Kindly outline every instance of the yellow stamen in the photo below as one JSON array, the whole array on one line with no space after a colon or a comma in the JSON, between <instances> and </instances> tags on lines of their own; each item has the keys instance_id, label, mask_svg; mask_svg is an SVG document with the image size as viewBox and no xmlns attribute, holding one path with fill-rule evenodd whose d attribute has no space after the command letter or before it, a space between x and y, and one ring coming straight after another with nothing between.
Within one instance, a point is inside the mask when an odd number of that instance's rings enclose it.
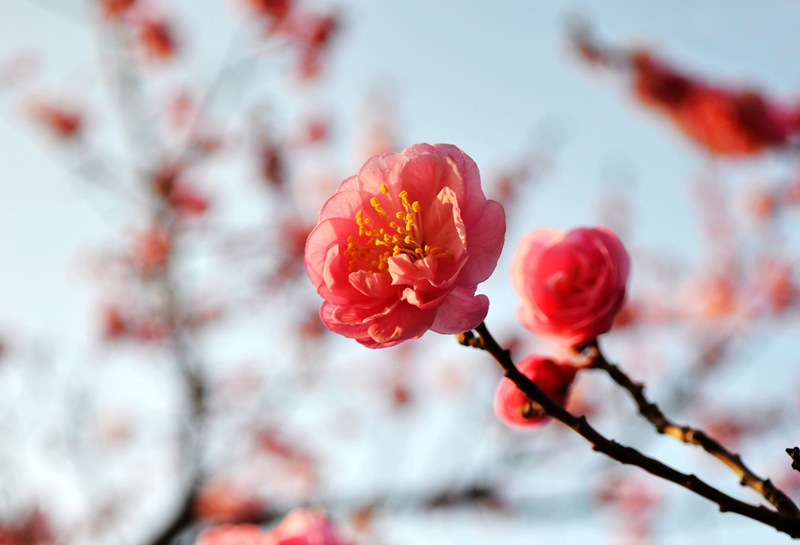
<instances>
[{"instance_id":1,"label":"yellow stamen","mask_svg":"<svg viewBox=\"0 0 800 545\"><path fill-rule=\"evenodd\" d=\"M380 184L380 193L370 198L370 204L379 217L372 213L372 221L363 208L355 213L355 221L358 226L358 234L361 238L349 235L344 255L350 260L349 267L350 272L361 271L376 273L388 271L390 258L404 254L413 261L423 258L428 255L440 255L449 260L454 259L450 252L443 252L440 247L433 247L424 242L425 233L424 228L420 223L422 208L418 200L409 204L407 191L403 190L398 193L399 201L390 193L387 184ZM379 198L379 194L388 195L385 201L394 217L391 218L383 208ZM401 204L403 209L396 210ZM395 219L399 221L389 221Z\"/></svg>"}]
</instances>

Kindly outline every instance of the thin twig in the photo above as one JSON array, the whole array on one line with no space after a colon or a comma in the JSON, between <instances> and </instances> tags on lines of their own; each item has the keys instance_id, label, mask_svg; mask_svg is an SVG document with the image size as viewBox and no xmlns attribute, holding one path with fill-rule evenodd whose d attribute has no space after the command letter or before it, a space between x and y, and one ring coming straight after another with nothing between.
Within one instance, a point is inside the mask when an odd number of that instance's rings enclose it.
<instances>
[{"instance_id":1,"label":"thin twig","mask_svg":"<svg viewBox=\"0 0 800 545\"><path fill-rule=\"evenodd\" d=\"M635 449L620 444L605 437L592 427L584 416L575 416L562 407L542 391L538 386L519 371L511 359L509 350L502 349L489 332L486 326L483 322L476 329L479 339L471 332L457 336L461 344L486 350L494 357L504 370L505 376L514 382L516 386L532 400L540 404L547 415L555 418L586 439L595 451L600 452L621 463L637 466L654 475L675 483L717 504L721 512L733 512L752 519L772 527L795 538L800 538L800 518L785 515L761 505L752 505L733 498L706 483L694 475L682 473L655 459L646 456Z\"/></svg>"},{"instance_id":2,"label":"thin twig","mask_svg":"<svg viewBox=\"0 0 800 545\"><path fill-rule=\"evenodd\" d=\"M748 486L763 496L781 513L789 516L800 517L800 511L794 502L768 479L763 479L748 468L738 453L733 453L703 431L689 426L679 426L667 418L656 404L649 401L644 394L644 385L633 382L618 366L608 362L595 341L586 347L591 353L593 359L591 367L605 371L617 384L629 392L639 409L639 413L653 425L658 433L672 436L685 443L699 446L731 468L739 478L741 486Z\"/></svg>"},{"instance_id":3,"label":"thin twig","mask_svg":"<svg viewBox=\"0 0 800 545\"><path fill-rule=\"evenodd\" d=\"M791 467L800 473L800 448L795 447L793 448L787 448L786 450L787 454L791 457L793 461Z\"/></svg>"}]
</instances>

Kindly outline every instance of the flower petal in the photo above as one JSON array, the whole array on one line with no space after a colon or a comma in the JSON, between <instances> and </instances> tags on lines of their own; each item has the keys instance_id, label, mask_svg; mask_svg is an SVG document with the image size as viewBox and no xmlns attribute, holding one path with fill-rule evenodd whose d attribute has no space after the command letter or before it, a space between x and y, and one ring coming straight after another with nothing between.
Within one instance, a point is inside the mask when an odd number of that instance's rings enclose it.
<instances>
[{"instance_id":1,"label":"flower petal","mask_svg":"<svg viewBox=\"0 0 800 545\"><path fill-rule=\"evenodd\" d=\"M458 285L465 286L476 285L486 280L495 269L503 247L506 227L504 209L498 202L490 200L486 202L483 212L478 222L467 231L467 249L469 258L462 271Z\"/></svg>"},{"instance_id":2,"label":"flower petal","mask_svg":"<svg viewBox=\"0 0 800 545\"><path fill-rule=\"evenodd\" d=\"M478 326L485 318L488 312L489 300L485 295L474 295L477 286L458 287L451 291L445 300L438 308L436 319L430 329L441 334L454 334L467 332Z\"/></svg>"},{"instance_id":3,"label":"flower petal","mask_svg":"<svg viewBox=\"0 0 800 545\"><path fill-rule=\"evenodd\" d=\"M369 336L377 343L384 347L392 346L405 340L419 338L429 329L435 318L437 313L436 309L423 310L401 301L391 313L375 320L368 330Z\"/></svg>"}]
</instances>

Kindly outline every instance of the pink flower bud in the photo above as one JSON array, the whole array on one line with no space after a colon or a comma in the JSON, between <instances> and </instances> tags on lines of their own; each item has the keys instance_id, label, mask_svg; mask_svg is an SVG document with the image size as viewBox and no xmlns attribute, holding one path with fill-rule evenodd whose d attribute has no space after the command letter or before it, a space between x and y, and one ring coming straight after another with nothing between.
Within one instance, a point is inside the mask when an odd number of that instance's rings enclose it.
<instances>
[{"instance_id":1,"label":"pink flower bud","mask_svg":"<svg viewBox=\"0 0 800 545\"><path fill-rule=\"evenodd\" d=\"M575 229L565 234L553 229L542 228L533 230L521 239L512 261L511 274L514 288L522 302L516 315L522 324L536 334L569 346L578 346L594 339L611 328L615 316L624 302L626 283L631 261L621 242L612 231L604 227Z\"/></svg>"},{"instance_id":2,"label":"pink flower bud","mask_svg":"<svg viewBox=\"0 0 800 545\"><path fill-rule=\"evenodd\" d=\"M548 421L549 417L543 415L541 406L532 401L508 378L503 378L496 391L494 401L494 413L502 422L511 427L520 429L540 426ZM517 364L518 369L527 377L541 388L548 396L561 405L565 404L571 385L578 369L566 363L560 363L539 355L528 355Z\"/></svg>"},{"instance_id":3,"label":"pink flower bud","mask_svg":"<svg viewBox=\"0 0 800 545\"><path fill-rule=\"evenodd\" d=\"M336 527L321 510L305 510L299 509L291 512L283 519L280 525L266 535L261 545L352 545L352 542L342 537Z\"/></svg>"},{"instance_id":4,"label":"pink flower bud","mask_svg":"<svg viewBox=\"0 0 800 545\"><path fill-rule=\"evenodd\" d=\"M388 347L421 336L429 329L444 334L462 333L478 326L487 314L489 301L485 295L475 295L477 284L486 280L493 271L502 248L505 230L505 216L501 204L484 198L477 166L464 152L452 145L416 144L399 154L390 152L368 160L357 175L342 182L335 193L322 207L319 223L309 236L305 248L305 267L319 294L325 299L320 309L321 319L330 330L351 338L370 348Z\"/></svg>"}]
</instances>

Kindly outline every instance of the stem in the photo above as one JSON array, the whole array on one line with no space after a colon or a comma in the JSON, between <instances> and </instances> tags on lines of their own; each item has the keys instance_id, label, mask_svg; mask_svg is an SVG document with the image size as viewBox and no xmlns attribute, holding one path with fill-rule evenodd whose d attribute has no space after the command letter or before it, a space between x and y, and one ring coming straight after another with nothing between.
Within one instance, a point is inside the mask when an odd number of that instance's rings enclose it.
<instances>
[{"instance_id":1,"label":"stem","mask_svg":"<svg viewBox=\"0 0 800 545\"><path fill-rule=\"evenodd\" d=\"M760 494L767 500L782 514L795 517L800 516L800 510L791 499L768 479L762 479L747 467L738 453L733 453L701 430L687 426L679 426L667 418L656 404L652 403L644 396L644 384L633 382L618 366L607 361L596 341L585 347L592 352L593 359L591 367L605 371L617 384L629 392L637 405L640 414L652 424L658 433L672 436L685 443L697 445L732 469L740 479L740 484L751 488Z\"/></svg>"},{"instance_id":2,"label":"stem","mask_svg":"<svg viewBox=\"0 0 800 545\"><path fill-rule=\"evenodd\" d=\"M792 448L787 448L786 450L787 454L791 457L793 461L791 467L799 472L800 472L800 448L796 447Z\"/></svg>"},{"instance_id":3,"label":"stem","mask_svg":"<svg viewBox=\"0 0 800 545\"><path fill-rule=\"evenodd\" d=\"M484 322L476 328L479 338L468 332L457 336L460 343L485 350L491 354L502 367L506 377L513 381L517 387L533 401L541 405L547 415L556 419L586 439L595 451L600 452L621 463L637 466L654 475L675 483L717 504L721 512L730 511L763 523L795 538L800 538L800 518L786 515L774 511L764 506L747 504L729 496L709 485L694 475L682 473L655 459L646 456L635 449L618 443L605 437L592 427L584 416L576 416L569 412L544 393L538 386L519 371L511 359L509 351L502 349L489 332Z\"/></svg>"}]
</instances>

